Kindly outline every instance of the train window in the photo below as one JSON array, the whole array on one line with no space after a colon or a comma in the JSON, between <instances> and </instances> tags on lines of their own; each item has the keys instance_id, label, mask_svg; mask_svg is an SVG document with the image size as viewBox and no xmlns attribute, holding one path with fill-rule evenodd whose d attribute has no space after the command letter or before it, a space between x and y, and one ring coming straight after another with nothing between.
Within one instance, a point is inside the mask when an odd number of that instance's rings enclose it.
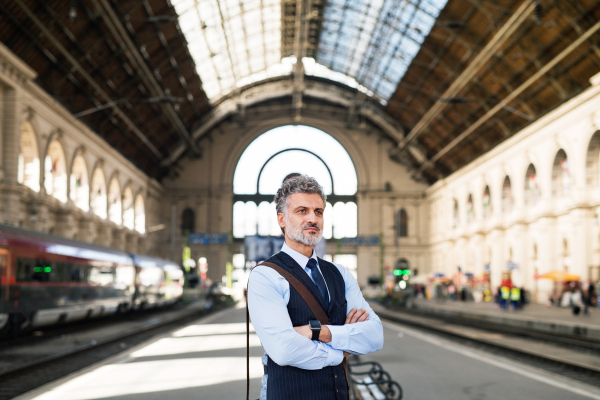
<instances>
[{"instance_id":1,"label":"train window","mask_svg":"<svg viewBox=\"0 0 600 400\"><path fill-rule=\"evenodd\" d=\"M20 282L79 282L84 283L88 281L88 271L92 268L84 264L78 264L59 262L41 259L33 259L22 257L18 257L17 262L16 280Z\"/></svg>"},{"instance_id":2,"label":"train window","mask_svg":"<svg viewBox=\"0 0 600 400\"><path fill-rule=\"evenodd\" d=\"M38 259L34 259L19 257L21 258L17 258L17 281L24 282L42 282L57 281L59 277L55 267L54 262L48 260Z\"/></svg>"},{"instance_id":3,"label":"train window","mask_svg":"<svg viewBox=\"0 0 600 400\"><path fill-rule=\"evenodd\" d=\"M88 266L81 264L66 264L66 268L69 272L67 281L72 282L87 282L87 275L89 275L85 272L89 269Z\"/></svg>"},{"instance_id":4,"label":"train window","mask_svg":"<svg viewBox=\"0 0 600 400\"><path fill-rule=\"evenodd\" d=\"M111 267L94 267L96 266L90 268L89 273L89 280L88 278L89 283L102 286L107 285L113 284L115 279L115 270Z\"/></svg>"}]
</instances>

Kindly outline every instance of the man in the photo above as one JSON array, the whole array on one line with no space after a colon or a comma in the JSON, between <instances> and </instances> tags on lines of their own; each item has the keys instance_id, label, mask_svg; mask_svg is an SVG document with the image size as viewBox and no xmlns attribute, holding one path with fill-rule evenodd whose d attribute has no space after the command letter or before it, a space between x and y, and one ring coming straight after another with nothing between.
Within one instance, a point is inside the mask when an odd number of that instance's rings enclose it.
<instances>
[{"instance_id":1,"label":"man","mask_svg":"<svg viewBox=\"0 0 600 400\"><path fill-rule=\"evenodd\" d=\"M285 179L275 198L278 223L284 233L285 241L281 251L267 260L286 270L306 286L326 312L331 324L321 326L311 321L312 329L308 321L316 319L298 292L277 271L265 266L257 266L250 274L248 289L248 303L251 320L266 353L263 359L265 370L261 390L261 400L348 400L348 389L342 360L350 354L363 354L380 350L383 344L383 329L380 321L364 299L356 281L349 271L343 267L317 258L313 248L322 238L323 220L326 198L322 188L314 178L296 174Z\"/></svg>"}]
</instances>

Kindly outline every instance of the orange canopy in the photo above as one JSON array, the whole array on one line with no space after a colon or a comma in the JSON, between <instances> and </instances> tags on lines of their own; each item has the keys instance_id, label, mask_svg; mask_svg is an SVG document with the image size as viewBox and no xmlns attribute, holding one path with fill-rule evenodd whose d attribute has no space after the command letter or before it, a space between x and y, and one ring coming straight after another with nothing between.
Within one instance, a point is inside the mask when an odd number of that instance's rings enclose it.
<instances>
[{"instance_id":1,"label":"orange canopy","mask_svg":"<svg viewBox=\"0 0 600 400\"><path fill-rule=\"evenodd\" d=\"M570 274L566 272L554 270L539 276L538 279L547 279L555 281L559 281L563 282L570 281L577 281L581 278L579 277L581 276L577 275Z\"/></svg>"}]
</instances>

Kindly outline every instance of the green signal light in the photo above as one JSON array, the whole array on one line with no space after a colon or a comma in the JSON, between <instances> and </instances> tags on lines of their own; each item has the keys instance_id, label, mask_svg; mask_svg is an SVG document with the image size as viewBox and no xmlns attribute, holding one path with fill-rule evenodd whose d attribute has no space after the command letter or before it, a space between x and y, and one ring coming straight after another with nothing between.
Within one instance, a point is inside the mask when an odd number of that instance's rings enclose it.
<instances>
[{"instance_id":1,"label":"green signal light","mask_svg":"<svg viewBox=\"0 0 600 400\"><path fill-rule=\"evenodd\" d=\"M34 272L42 272L42 268L40 267L35 267L34 270Z\"/></svg>"},{"instance_id":2,"label":"green signal light","mask_svg":"<svg viewBox=\"0 0 600 400\"><path fill-rule=\"evenodd\" d=\"M396 276L398 276L402 275L403 271L401 270L394 270L393 274Z\"/></svg>"},{"instance_id":3,"label":"green signal light","mask_svg":"<svg viewBox=\"0 0 600 400\"><path fill-rule=\"evenodd\" d=\"M44 270L44 272L49 273L50 273L52 269L50 268L52 267L45 267Z\"/></svg>"},{"instance_id":4,"label":"green signal light","mask_svg":"<svg viewBox=\"0 0 600 400\"><path fill-rule=\"evenodd\" d=\"M408 275L408 277L411 273L410 270L405 270L404 273L404 275Z\"/></svg>"}]
</instances>

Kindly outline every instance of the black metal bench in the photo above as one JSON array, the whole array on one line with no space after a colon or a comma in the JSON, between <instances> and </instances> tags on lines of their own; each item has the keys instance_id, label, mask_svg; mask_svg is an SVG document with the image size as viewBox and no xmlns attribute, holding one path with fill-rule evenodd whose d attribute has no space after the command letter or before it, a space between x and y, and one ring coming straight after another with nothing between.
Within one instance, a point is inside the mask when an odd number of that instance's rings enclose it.
<instances>
[{"instance_id":1,"label":"black metal bench","mask_svg":"<svg viewBox=\"0 0 600 400\"><path fill-rule=\"evenodd\" d=\"M348 374L351 388L350 395L352 400L401 400L403 397L403 391L401 386L397 382L392 380L388 372L385 371L379 363L370 361L366 362L362 362L355 356L348 361Z\"/></svg>"}]
</instances>

